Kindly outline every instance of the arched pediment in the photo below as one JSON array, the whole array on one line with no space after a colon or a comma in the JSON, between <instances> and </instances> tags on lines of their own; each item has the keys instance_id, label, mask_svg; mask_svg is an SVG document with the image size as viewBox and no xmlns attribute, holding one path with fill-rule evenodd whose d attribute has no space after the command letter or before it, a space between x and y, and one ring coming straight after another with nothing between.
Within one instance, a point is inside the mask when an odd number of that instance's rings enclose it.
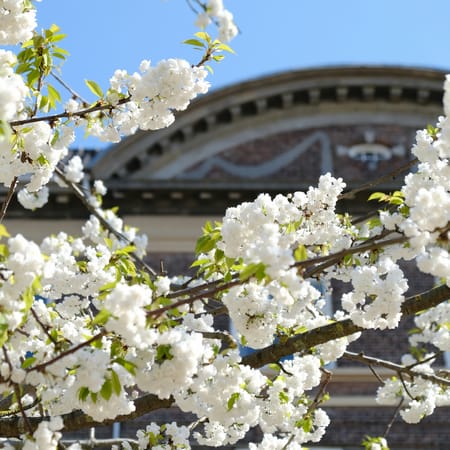
<instances>
[{"instance_id":1,"label":"arched pediment","mask_svg":"<svg viewBox=\"0 0 450 450\"><path fill-rule=\"evenodd\" d=\"M309 165L308 175L317 175L317 171L338 171L341 166L351 164L362 174L355 179L364 178L362 163L367 162L370 170L385 162L391 163L409 156L397 150L410 145L415 130L433 122L441 110L443 72L417 69L378 67L343 67L290 72L254 80L214 92L198 100L186 111L180 115L171 127L154 132L140 132L108 150L91 169L94 176L118 181L173 180L263 180L268 178L285 180L302 175L301 166ZM350 151L346 153L343 148L352 148L358 145L366 145L366 155L361 147L357 157ZM368 144L384 147L384 152L371 153ZM312 170L311 162L316 162L316 170Z\"/></svg>"}]
</instances>

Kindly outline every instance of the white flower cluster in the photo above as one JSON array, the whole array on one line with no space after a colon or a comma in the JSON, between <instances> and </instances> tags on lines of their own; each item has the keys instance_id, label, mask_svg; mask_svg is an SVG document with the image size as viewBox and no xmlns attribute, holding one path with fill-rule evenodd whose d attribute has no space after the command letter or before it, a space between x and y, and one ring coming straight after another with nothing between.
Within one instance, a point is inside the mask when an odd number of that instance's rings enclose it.
<instances>
[{"instance_id":1,"label":"white flower cluster","mask_svg":"<svg viewBox=\"0 0 450 450\"><path fill-rule=\"evenodd\" d=\"M244 344L254 348L262 348L272 344L278 327L307 326L313 327L319 325L318 320L313 321L311 313L305 313L305 306L313 308L314 302L320 298L320 293L310 282L301 280L295 285L291 281L290 290L278 281L272 281L266 285L253 282L249 282L242 286L233 287L223 296L222 301L226 305L235 328ZM309 321L306 316L311 316Z\"/></svg>"},{"instance_id":2,"label":"white flower cluster","mask_svg":"<svg viewBox=\"0 0 450 450\"><path fill-rule=\"evenodd\" d=\"M13 67L17 61L15 56L12 52L0 49L0 121L6 122L15 118L18 118L24 108L26 98L29 92L21 76L14 73ZM0 6L0 18L2 17ZM0 34L2 29L0 24Z\"/></svg>"},{"instance_id":3,"label":"white flower cluster","mask_svg":"<svg viewBox=\"0 0 450 450\"><path fill-rule=\"evenodd\" d=\"M54 417L48 422L46 421L39 424L31 439L26 439L23 446L23 450L56 450L59 446L59 440L62 435L59 431L63 426L63 420L59 417Z\"/></svg>"},{"instance_id":4,"label":"white flower cluster","mask_svg":"<svg viewBox=\"0 0 450 450\"><path fill-rule=\"evenodd\" d=\"M189 450L191 447L189 441L190 432L188 427L184 426L179 426L174 422L161 426L153 422L147 425L145 430L138 430L137 434L138 442L138 450L145 450L151 447L153 450L164 450L169 448L174 449L184 449ZM125 450L132 450L131 446L128 442L124 442L121 447Z\"/></svg>"},{"instance_id":5,"label":"white flower cluster","mask_svg":"<svg viewBox=\"0 0 450 450\"><path fill-rule=\"evenodd\" d=\"M36 192L30 192L25 188L20 190L17 195L17 198L21 205L26 209L34 210L42 207L48 202L49 194L49 190L46 185Z\"/></svg>"},{"instance_id":6,"label":"white flower cluster","mask_svg":"<svg viewBox=\"0 0 450 450\"><path fill-rule=\"evenodd\" d=\"M405 204L409 209L409 215L405 217L398 213L384 214L381 219L389 229L397 229L410 238L409 258L416 258L418 267L421 271L443 279L450 287L450 256L448 247L450 215L450 167L449 163L450 155L450 79L448 75L444 87L444 111L446 116L440 118L437 127L437 133L433 137L427 130L417 131L416 141L412 151L419 161L417 171L409 174L405 177L405 184L402 190L405 200Z\"/></svg>"},{"instance_id":7,"label":"white flower cluster","mask_svg":"<svg viewBox=\"0 0 450 450\"><path fill-rule=\"evenodd\" d=\"M33 30L36 28L37 22L36 24L35 10L33 7L27 6L25 0L0 0L0 45L15 45L31 38Z\"/></svg>"},{"instance_id":8,"label":"white flower cluster","mask_svg":"<svg viewBox=\"0 0 450 450\"><path fill-rule=\"evenodd\" d=\"M227 257L237 259L242 258L243 264L261 263L265 265L267 274L273 278L282 277L292 266L295 262L294 250L299 246L311 247L318 246L326 247L330 251L338 251L348 246L352 242L349 231L342 223L335 211L335 207L338 197L345 185L342 180L333 178L329 173L320 177L318 188L310 187L307 193L297 192L291 196L278 195L272 200L268 194L260 194L253 203L246 202L227 210L221 228L222 239L217 246L222 249ZM319 256L310 251L308 257Z\"/></svg>"},{"instance_id":9,"label":"white flower cluster","mask_svg":"<svg viewBox=\"0 0 450 450\"><path fill-rule=\"evenodd\" d=\"M222 42L230 42L238 33L238 29L234 22L233 14L229 10L225 9L222 0L209 0L206 6L206 10L198 14L196 22L196 26L202 29L206 28L212 21L216 21L219 28L219 40Z\"/></svg>"},{"instance_id":10,"label":"white flower cluster","mask_svg":"<svg viewBox=\"0 0 450 450\"><path fill-rule=\"evenodd\" d=\"M56 165L66 156L68 151L67 147L74 139L73 129L53 142L54 131L50 125L42 121L16 128L16 143L12 148L9 139L0 140L0 183L9 188L12 181L15 177L20 177L26 182L25 191L18 200L23 201L23 206L33 209L42 205L47 195L46 191L38 193L52 178Z\"/></svg>"},{"instance_id":11,"label":"white flower cluster","mask_svg":"<svg viewBox=\"0 0 450 450\"><path fill-rule=\"evenodd\" d=\"M321 363L319 358L311 355L301 357L296 355L292 360L283 362L284 372L274 380L267 389L267 399L261 405L262 417L259 424L266 435L277 434L277 432L290 433L294 436L294 442L299 443L319 441L324 433L329 421L327 414L322 410L316 409L313 415L314 419L310 429L299 426L308 410L308 406L305 400L305 393L318 385L321 379L320 367ZM266 448L264 442L261 448Z\"/></svg>"},{"instance_id":12,"label":"white flower cluster","mask_svg":"<svg viewBox=\"0 0 450 450\"><path fill-rule=\"evenodd\" d=\"M440 350L444 352L450 352L450 303L442 303L437 306L421 313L415 316L414 321L417 327L417 332L410 335L409 339L411 346L418 346L422 343L431 343Z\"/></svg>"},{"instance_id":13,"label":"white flower cluster","mask_svg":"<svg viewBox=\"0 0 450 450\"><path fill-rule=\"evenodd\" d=\"M364 328L377 328L381 329L397 327L401 317L401 305L404 300L404 294L408 287L407 281L404 277L403 271L388 257L381 257L378 261L376 265L366 266L357 266L352 271L351 279L354 290L343 295L342 300L342 307L349 313L350 317L355 324Z\"/></svg>"},{"instance_id":14,"label":"white flower cluster","mask_svg":"<svg viewBox=\"0 0 450 450\"><path fill-rule=\"evenodd\" d=\"M206 68L193 66L185 60L179 59L161 60L156 66L151 66L150 61L142 61L140 65L140 73L136 72L130 75L124 70L117 70L110 81L110 89L106 98L116 109L111 112L108 124L94 121L88 124L88 130L91 135L97 136L104 140L115 142L119 141L121 135L128 135L134 133L138 128L144 130L155 130L169 126L175 120L174 111L184 110L195 97L208 91L209 83L205 80L207 73ZM121 105L118 104L120 95L130 96L130 100Z\"/></svg>"},{"instance_id":15,"label":"white flower cluster","mask_svg":"<svg viewBox=\"0 0 450 450\"><path fill-rule=\"evenodd\" d=\"M380 387L377 392L377 402L382 405L392 405L398 403L403 398L404 406L400 411L401 417L408 423L417 423L427 416L432 414L437 406L450 406L450 393L448 389L444 389L438 384L423 378L418 375L412 380L403 380L398 377L393 378L385 381L383 386ZM422 363L414 366L414 370L421 373L434 375L434 371L428 363ZM404 355L402 362L407 366L418 362L410 355Z\"/></svg>"}]
</instances>

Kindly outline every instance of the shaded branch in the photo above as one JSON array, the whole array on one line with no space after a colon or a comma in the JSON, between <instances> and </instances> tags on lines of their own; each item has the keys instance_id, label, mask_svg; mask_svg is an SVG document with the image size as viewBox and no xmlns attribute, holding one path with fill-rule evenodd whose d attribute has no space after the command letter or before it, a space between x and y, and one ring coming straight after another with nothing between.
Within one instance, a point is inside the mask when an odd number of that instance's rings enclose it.
<instances>
[{"instance_id":1,"label":"shaded branch","mask_svg":"<svg viewBox=\"0 0 450 450\"><path fill-rule=\"evenodd\" d=\"M81 110L76 112L65 112L46 116L36 117L32 117L27 119L11 121L9 124L11 127L29 124L39 122L45 122L54 123L61 119L70 119L74 117L84 118L88 114L101 111L115 109L117 106L125 104L131 101L131 96L127 97L119 100L116 105L112 105L108 103L104 103L98 102L92 106Z\"/></svg>"},{"instance_id":2,"label":"shaded branch","mask_svg":"<svg viewBox=\"0 0 450 450\"><path fill-rule=\"evenodd\" d=\"M170 407L174 402L174 398L164 399L160 399L155 395L149 394L134 400L135 411L126 415L121 415L113 419L109 419L99 422L92 419L91 417L79 410L66 414L61 416L64 423L64 431L75 431L91 427L104 426L108 426L115 422L121 422L131 420L139 417L149 412L156 410ZM51 416L37 417L27 417L30 430L22 417L16 417L0 418L0 436L5 438L18 437L23 434L36 429L39 423L50 420Z\"/></svg>"},{"instance_id":3,"label":"shaded branch","mask_svg":"<svg viewBox=\"0 0 450 450\"><path fill-rule=\"evenodd\" d=\"M409 367L393 363L389 361L378 358L367 356L362 353L357 353L346 351L343 356L348 359L362 363L366 365L381 367L386 368L399 374L405 374L412 378L419 377L424 379L441 385L450 386L450 380L445 378L440 377L436 375L429 374L423 373L419 370L415 370Z\"/></svg>"},{"instance_id":4,"label":"shaded branch","mask_svg":"<svg viewBox=\"0 0 450 450\"><path fill-rule=\"evenodd\" d=\"M418 163L418 159L414 158L404 165L396 169L391 172L376 179L363 184L352 190L342 194L338 198L339 200L348 199L353 199L358 192L364 191L380 184L384 182L392 181L393 180L402 173L405 172L413 167Z\"/></svg>"},{"instance_id":5,"label":"shaded branch","mask_svg":"<svg viewBox=\"0 0 450 450\"><path fill-rule=\"evenodd\" d=\"M289 338L283 343L276 343L255 352L243 358L242 363L250 366L254 368L259 368L270 363L275 362L284 357L296 353L301 353L306 351L315 346L359 332L365 331L365 329L356 325L349 319L340 321L310 330L306 332ZM408 298L402 304L401 311L404 316L409 316L438 305L450 299L450 288L445 285L441 285L425 292Z\"/></svg>"},{"instance_id":6,"label":"shaded branch","mask_svg":"<svg viewBox=\"0 0 450 450\"><path fill-rule=\"evenodd\" d=\"M5 199L2 204L0 211L0 223L2 222L6 214L8 207L13 196L18 183L18 178L16 175L11 182L8 192Z\"/></svg>"}]
</instances>

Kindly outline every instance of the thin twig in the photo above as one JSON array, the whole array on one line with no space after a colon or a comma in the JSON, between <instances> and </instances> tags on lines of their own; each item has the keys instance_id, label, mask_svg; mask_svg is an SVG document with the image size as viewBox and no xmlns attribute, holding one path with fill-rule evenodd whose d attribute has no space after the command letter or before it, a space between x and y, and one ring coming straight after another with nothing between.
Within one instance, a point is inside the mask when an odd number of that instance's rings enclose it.
<instances>
[{"instance_id":1,"label":"thin twig","mask_svg":"<svg viewBox=\"0 0 450 450\"><path fill-rule=\"evenodd\" d=\"M14 392L20 413L23 420L26 428L31 435L33 430L33 429L29 421L27 416L22 402L22 398L20 390L20 386L16 383L12 382ZM6 348L3 344L2 349L4 358L9 368L11 374L13 367Z\"/></svg>"},{"instance_id":2,"label":"thin twig","mask_svg":"<svg viewBox=\"0 0 450 450\"><path fill-rule=\"evenodd\" d=\"M404 400L403 396L400 400L399 404L397 405L393 415L390 421L387 426L383 435L383 438L387 438L388 435L397 416L403 404Z\"/></svg>"},{"instance_id":3,"label":"thin twig","mask_svg":"<svg viewBox=\"0 0 450 450\"><path fill-rule=\"evenodd\" d=\"M349 248L336 253L329 256L329 260L323 263L304 272L303 276L305 279L312 277L317 274L322 272L327 268L332 266L338 262L347 255L361 253L367 251L381 248L386 247L392 245L401 244L407 242L408 238L404 236L401 236L396 238L388 239L377 242L371 242L362 244L358 246ZM295 264L295 266L303 267L301 262ZM304 262L309 264L309 261Z\"/></svg>"},{"instance_id":4,"label":"thin twig","mask_svg":"<svg viewBox=\"0 0 450 450\"><path fill-rule=\"evenodd\" d=\"M51 71L51 74L63 87L69 91L74 98L77 98L82 101L83 104L86 108L89 104L90 103L86 100L78 93L74 90L58 75L57 75L55 71Z\"/></svg>"},{"instance_id":5,"label":"thin twig","mask_svg":"<svg viewBox=\"0 0 450 450\"><path fill-rule=\"evenodd\" d=\"M374 180L368 182L352 190L342 194L338 198L338 200L353 199L356 194L378 185L384 182L389 181L396 178L397 176L406 171L418 163L418 159L415 158L404 165L393 171L389 173Z\"/></svg>"},{"instance_id":6,"label":"thin twig","mask_svg":"<svg viewBox=\"0 0 450 450\"><path fill-rule=\"evenodd\" d=\"M29 368L27 370L28 372L35 371L43 371L46 367L67 356L73 353L84 347L88 346L92 343L100 339L106 335L106 331L103 330L89 339L76 345L65 351L60 353L56 356L50 360Z\"/></svg>"},{"instance_id":7,"label":"thin twig","mask_svg":"<svg viewBox=\"0 0 450 450\"><path fill-rule=\"evenodd\" d=\"M45 121L45 122L54 123L60 119L78 117L83 118L90 113L114 109L116 107L127 103L131 101L131 96L127 97L119 100L116 105L112 106L112 105L108 103L98 102L92 106L75 112L65 112L46 116L36 117L32 117L27 119L12 121L8 123L12 127L33 123Z\"/></svg>"},{"instance_id":8,"label":"thin twig","mask_svg":"<svg viewBox=\"0 0 450 450\"><path fill-rule=\"evenodd\" d=\"M70 188L82 203L87 210L99 220L100 224L120 240L129 244L134 244L121 233L111 226L111 225L88 200L83 192L77 184L68 180L64 173L60 168L56 167L55 172L60 179ZM151 268L147 263L134 252L130 252L130 255L139 266L147 271L152 277L156 277L157 275L156 271Z\"/></svg>"},{"instance_id":9,"label":"thin twig","mask_svg":"<svg viewBox=\"0 0 450 450\"><path fill-rule=\"evenodd\" d=\"M58 343L56 339L49 333L48 328L48 327L44 325L33 308L30 308L30 311L36 321L40 326L49 340L52 342L55 347L56 347Z\"/></svg>"},{"instance_id":10,"label":"thin twig","mask_svg":"<svg viewBox=\"0 0 450 450\"><path fill-rule=\"evenodd\" d=\"M209 291L203 291L198 294L163 307L147 312L147 317L159 317L163 313L172 309L183 305L190 304L197 300L211 296L228 289L236 285L243 283L243 281L237 278L236 280L225 283L214 288Z\"/></svg>"},{"instance_id":11,"label":"thin twig","mask_svg":"<svg viewBox=\"0 0 450 450\"><path fill-rule=\"evenodd\" d=\"M424 379L441 385L450 386L450 380L434 375L421 372L417 370L412 369L407 366L400 365L392 362L373 357L367 356L361 353L356 353L347 351L342 355L347 359L360 362L369 366L371 365L376 366L383 367L393 371L400 375L405 374L412 378L416 377L420 377Z\"/></svg>"},{"instance_id":12,"label":"thin twig","mask_svg":"<svg viewBox=\"0 0 450 450\"><path fill-rule=\"evenodd\" d=\"M0 210L0 223L2 222L6 214L7 209L14 194L16 187L18 183L18 178L16 175L11 182L7 195L4 201Z\"/></svg>"},{"instance_id":13,"label":"thin twig","mask_svg":"<svg viewBox=\"0 0 450 450\"><path fill-rule=\"evenodd\" d=\"M384 382L382 378L379 375L371 364L368 365L368 366L370 370L375 377L379 382L380 384L384 384Z\"/></svg>"}]
</instances>

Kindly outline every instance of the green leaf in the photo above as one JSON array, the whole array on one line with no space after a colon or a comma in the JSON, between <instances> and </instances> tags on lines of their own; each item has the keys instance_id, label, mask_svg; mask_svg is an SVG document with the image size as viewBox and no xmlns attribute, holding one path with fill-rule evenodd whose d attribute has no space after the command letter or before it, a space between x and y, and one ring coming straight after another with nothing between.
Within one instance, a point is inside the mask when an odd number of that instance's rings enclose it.
<instances>
[{"instance_id":1,"label":"green leaf","mask_svg":"<svg viewBox=\"0 0 450 450\"><path fill-rule=\"evenodd\" d=\"M8 337L8 321L5 314L0 312L0 346L1 346L7 341Z\"/></svg>"},{"instance_id":2,"label":"green leaf","mask_svg":"<svg viewBox=\"0 0 450 450\"><path fill-rule=\"evenodd\" d=\"M60 29L58 25L54 24L52 24L47 31L51 34L58 32Z\"/></svg>"},{"instance_id":3,"label":"green leaf","mask_svg":"<svg viewBox=\"0 0 450 450\"><path fill-rule=\"evenodd\" d=\"M227 408L229 412L234 406L239 399L240 397L240 393L238 392L234 392L230 397L227 402Z\"/></svg>"},{"instance_id":4,"label":"green leaf","mask_svg":"<svg viewBox=\"0 0 450 450\"><path fill-rule=\"evenodd\" d=\"M279 394L279 399L281 404L285 404L289 402L289 396L284 391L280 391Z\"/></svg>"},{"instance_id":5,"label":"green leaf","mask_svg":"<svg viewBox=\"0 0 450 450\"><path fill-rule=\"evenodd\" d=\"M23 368L21 369L26 369L33 365L36 360L36 357L32 356L29 356L31 357L27 357L23 362L21 366Z\"/></svg>"},{"instance_id":6,"label":"green leaf","mask_svg":"<svg viewBox=\"0 0 450 450\"><path fill-rule=\"evenodd\" d=\"M90 89L93 94L101 98L102 96L103 98L103 92L101 88L95 81L91 80L85 80L85 83L89 89Z\"/></svg>"},{"instance_id":7,"label":"green leaf","mask_svg":"<svg viewBox=\"0 0 450 450\"><path fill-rule=\"evenodd\" d=\"M55 89L51 84L47 84L48 96L51 107L54 108L56 107L56 102L61 102L61 96L58 90Z\"/></svg>"},{"instance_id":8,"label":"green leaf","mask_svg":"<svg viewBox=\"0 0 450 450\"><path fill-rule=\"evenodd\" d=\"M374 192L369 196L368 201L377 200L380 202L386 201L387 196L385 193L381 192Z\"/></svg>"},{"instance_id":9,"label":"green leaf","mask_svg":"<svg viewBox=\"0 0 450 450\"><path fill-rule=\"evenodd\" d=\"M186 44L201 48L205 48L206 47L205 43L200 41L201 40L193 39L188 39L182 42L185 44Z\"/></svg>"},{"instance_id":10,"label":"green leaf","mask_svg":"<svg viewBox=\"0 0 450 450\"><path fill-rule=\"evenodd\" d=\"M157 347L157 353L155 358L155 362L159 363L157 364L162 364L164 361L173 359L173 356L170 351L171 349L171 345L169 344L162 344Z\"/></svg>"},{"instance_id":11,"label":"green leaf","mask_svg":"<svg viewBox=\"0 0 450 450\"><path fill-rule=\"evenodd\" d=\"M294 257L295 261L299 262L304 261L308 258L307 251L306 247L304 245L300 244L294 252Z\"/></svg>"},{"instance_id":12,"label":"green leaf","mask_svg":"<svg viewBox=\"0 0 450 450\"><path fill-rule=\"evenodd\" d=\"M55 34L48 38L49 42L55 43L60 41L67 37L67 34L63 34L61 33L59 34Z\"/></svg>"},{"instance_id":13,"label":"green leaf","mask_svg":"<svg viewBox=\"0 0 450 450\"><path fill-rule=\"evenodd\" d=\"M99 312L95 317L91 324L94 325L98 325L102 326L105 325L111 316L111 312L105 309L103 309L99 311Z\"/></svg>"},{"instance_id":14,"label":"green leaf","mask_svg":"<svg viewBox=\"0 0 450 450\"><path fill-rule=\"evenodd\" d=\"M122 387L121 386L120 379L116 372L112 369L111 370L111 381L113 390L116 395L119 395L121 391Z\"/></svg>"},{"instance_id":15,"label":"green leaf","mask_svg":"<svg viewBox=\"0 0 450 450\"><path fill-rule=\"evenodd\" d=\"M203 253L207 253L212 250L215 246L217 241L218 241L218 237L216 239L210 235L205 235L201 237L197 240L195 251L198 254Z\"/></svg>"},{"instance_id":16,"label":"green leaf","mask_svg":"<svg viewBox=\"0 0 450 450\"><path fill-rule=\"evenodd\" d=\"M0 238L5 237L10 237L10 235L7 230L5 226L6 225L4 225L0 223Z\"/></svg>"},{"instance_id":17,"label":"green leaf","mask_svg":"<svg viewBox=\"0 0 450 450\"><path fill-rule=\"evenodd\" d=\"M90 392L88 387L81 387L78 392L78 399L81 401L86 401L87 398Z\"/></svg>"},{"instance_id":18,"label":"green leaf","mask_svg":"<svg viewBox=\"0 0 450 450\"><path fill-rule=\"evenodd\" d=\"M135 375L136 364L133 363L120 357L118 358L116 358L112 361L120 365L132 375Z\"/></svg>"},{"instance_id":19,"label":"green leaf","mask_svg":"<svg viewBox=\"0 0 450 450\"><path fill-rule=\"evenodd\" d=\"M111 379L106 379L102 386L100 391L100 395L106 400L108 401L111 397L113 392L113 388Z\"/></svg>"},{"instance_id":20,"label":"green leaf","mask_svg":"<svg viewBox=\"0 0 450 450\"><path fill-rule=\"evenodd\" d=\"M211 42L211 38L208 33L204 32L205 31L201 31L194 34L194 35L200 39L205 40L209 45Z\"/></svg>"},{"instance_id":21,"label":"green leaf","mask_svg":"<svg viewBox=\"0 0 450 450\"><path fill-rule=\"evenodd\" d=\"M203 259L199 259L193 262L190 267L192 268L195 267L201 266L203 265L211 262L210 259L206 258L201 258Z\"/></svg>"},{"instance_id":22,"label":"green leaf","mask_svg":"<svg viewBox=\"0 0 450 450\"><path fill-rule=\"evenodd\" d=\"M265 265L262 263L252 263L243 268L243 269L240 273L239 277L241 281L244 281L248 279L253 276L260 280L260 279L264 278L265 274Z\"/></svg>"},{"instance_id":23,"label":"green leaf","mask_svg":"<svg viewBox=\"0 0 450 450\"><path fill-rule=\"evenodd\" d=\"M224 51L234 54L235 54L234 50L232 48L225 44L221 42L219 44L215 46L215 50Z\"/></svg>"}]
</instances>

